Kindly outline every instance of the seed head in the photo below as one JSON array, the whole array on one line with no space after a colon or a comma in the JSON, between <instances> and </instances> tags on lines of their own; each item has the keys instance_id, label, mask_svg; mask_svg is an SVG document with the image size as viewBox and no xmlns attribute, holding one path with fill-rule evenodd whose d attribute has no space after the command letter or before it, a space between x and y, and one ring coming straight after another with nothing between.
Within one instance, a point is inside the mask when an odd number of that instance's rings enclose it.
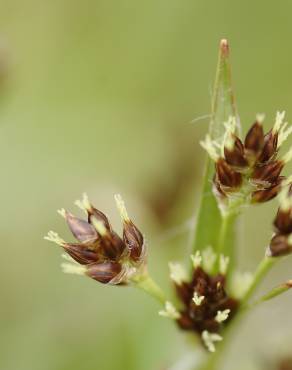
<instances>
[{"instance_id":1,"label":"seed head","mask_svg":"<svg viewBox=\"0 0 292 370\"><path fill-rule=\"evenodd\" d=\"M142 235L133 223L128 217L120 197L118 197L119 203L124 225L123 239L113 230L106 215L94 207L90 202L85 193L82 200L75 203L87 214L87 220L81 219L62 209L59 212L65 219L73 235L77 239L77 243L70 243L66 242L55 233L51 231L45 239L56 243L63 248L66 253L71 257L75 264L67 263L62 265L65 272L74 273L88 276L95 280L105 284L125 284L133 277L138 274L142 273L142 268L145 263L145 247Z\"/></svg>"},{"instance_id":2,"label":"seed head","mask_svg":"<svg viewBox=\"0 0 292 370\"><path fill-rule=\"evenodd\" d=\"M220 210L224 214L230 205L239 204L238 211L241 205L246 205L252 203L262 203L270 200L277 196L281 189L281 183L284 178L281 173L286 163L292 160L292 148L284 155L278 158L278 153L282 144L292 132L292 126L288 126L288 122L284 122L284 112L278 112L274 126L264 135L263 125L264 115L257 115L256 121L249 130L246 135L244 142L236 135L236 123L235 119L231 117L224 125L226 129L223 139L212 140L210 136L206 137L205 141L201 143L215 163L215 175L213 181L213 193L217 199Z\"/></svg>"},{"instance_id":3,"label":"seed head","mask_svg":"<svg viewBox=\"0 0 292 370\"><path fill-rule=\"evenodd\" d=\"M179 316L176 320L180 328L184 330L192 331L200 335L205 346L210 350L215 350L208 341L209 335L213 338L218 338L220 330L226 325L235 313L238 307L238 301L230 297L227 291L226 282L226 276L228 265L228 257L216 254L210 246L202 251L202 255L198 250L191 258L193 265L192 277L187 277L185 272L181 267L176 265L171 267L172 272L175 273L173 278L176 291L182 307L179 311Z\"/></svg>"}]
</instances>

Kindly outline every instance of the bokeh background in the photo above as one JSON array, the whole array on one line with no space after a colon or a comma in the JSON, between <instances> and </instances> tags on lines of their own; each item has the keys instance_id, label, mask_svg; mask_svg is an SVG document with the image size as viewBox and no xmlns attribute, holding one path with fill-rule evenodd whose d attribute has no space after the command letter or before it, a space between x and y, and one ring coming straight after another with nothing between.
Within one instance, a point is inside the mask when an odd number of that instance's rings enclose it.
<instances>
[{"instance_id":1,"label":"bokeh background","mask_svg":"<svg viewBox=\"0 0 292 370\"><path fill-rule=\"evenodd\" d=\"M197 118L209 114L211 89L215 71L218 42L224 36L230 40L232 51L233 78L241 120L245 129L251 124L256 112L266 112L268 128L272 124L276 110L286 110L291 121L292 113L292 90L291 1L266 2L262 1L151 0L147 1L77 0L2 0L0 6L0 103L1 243L0 370L167 370L182 356L193 351L189 341L170 323L157 315L158 305L141 292L126 288L106 287L87 279L63 274L59 266L61 261L59 249L42 238L52 228L65 237L70 236L64 223L55 211L62 207L74 211L73 201L85 190L96 206L107 213L120 231L119 218L114 206L113 193L120 192L126 200L129 211L148 239L150 272L169 291L167 262L171 259L185 259L189 252L188 229L195 210L199 193L204 154L198 143L207 130L208 118ZM240 326L228 352L224 368L267 369L279 356L290 354L292 296L288 295L261 307ZM242 269L253 269L263 254L265 246L271 234L271 222L277 203L273 203L247 211L242 221L239 260ZM262 288L267 288L292 277L291 258L275 269Z\"/></svg>"}]
</instances>

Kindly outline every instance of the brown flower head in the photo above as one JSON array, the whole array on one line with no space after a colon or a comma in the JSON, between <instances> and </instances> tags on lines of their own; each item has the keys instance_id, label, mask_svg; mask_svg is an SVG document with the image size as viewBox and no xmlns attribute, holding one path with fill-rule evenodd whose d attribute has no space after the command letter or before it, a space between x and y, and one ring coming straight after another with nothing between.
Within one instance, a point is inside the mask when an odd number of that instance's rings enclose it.
<instances>
[{"instance_id":1,"label":"brown flower head","mask_svg":"<svg viewBox=\"0 0 292 370\"><path fill-rule=\"evenodd\" d=\"M201 143L215 162L215 171L213 191L221 204L225 205L229 202L241 200L242 204L266 202L274 198L281 191L281 184L284 179L281 172L287 162L291 161L292 155L292 148L282 157L278 158L279 149L282 144L292 132L292 127L287 127L288 123L284 121L285 112L279 113L278 111L274 127L266 134L264 134L262 124L264 116L258 115L256 121L249 130L243 142L236 134L236 119L231 117L229 121L225 123L226 131L223 139L217 141L212 140L208 135L205 141Z\"/></svg>"},{"instance_id":2,"label":"brown flower head","mask_svg":"<svg viewBox=\"0 0 292 370\"><path fill-rule=\"evenodd\" d=\"M139 230L130 219L128 215L123 201L120 195L115 196L118 208L120 212L123 223L123 238L120 237L112 228L106 215L97 209L89 202L88 198L85 194L82 201L75 202L87 214L87 220L81 219L68 212L63 209L58 211L65 219L70 230L77 241L76 243L70 243L66 242L55 233L50 231L45 239L56 243L62 247L71 261L62 265L64 272L86 275L93 279L105 284L125 284L134 276L142 270L146 262L145 254L146 250L143 236Z\"/></svg>"},{"instance_id":3,"label":"brown flower head","mask_svg":"<svg viewBox=\"0 0 292 370\"><path fill-rule=\"evenodd\" d=\"M216 255L210 247L200 252L199 251L192 257L193 267L192 273L190 277L181 265L177 263L170 263L170 276L173 282L179 300L180 308L176 309L169 301L164 310L160 312L161 315L174 319L182 330L190 331L198 334L202 341L209 351L214 352L215 348L214 342L222 340L220 333L232 318L238 309L240 299L246 291L247 285L239 291L236 286L234 289L227 285L227 281L226 276L228 268L229 258L222 255ZM250 284L250 280L246 282Z\"/></svg>"}]
</instances>

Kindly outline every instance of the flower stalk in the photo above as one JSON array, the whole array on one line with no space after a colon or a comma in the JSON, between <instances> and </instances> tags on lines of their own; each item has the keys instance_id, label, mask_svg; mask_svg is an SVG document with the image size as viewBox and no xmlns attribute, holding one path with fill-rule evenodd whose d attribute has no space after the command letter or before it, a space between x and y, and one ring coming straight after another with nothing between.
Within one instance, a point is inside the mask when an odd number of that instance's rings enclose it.
<instances>
[{"instance_id":1,"label":"flower stalk","mask_svg":"<svg viewBox=\"0 0 292 370\"><path fill-rule=\"evenodd\" d=\"M151 296L161 304L164 306L167 300L165 295L163 291L156 282L150 276L147 271L146 273L136 277L132 279L132 281L135 287L142 290Z\"/></svg>"}]
</instances>

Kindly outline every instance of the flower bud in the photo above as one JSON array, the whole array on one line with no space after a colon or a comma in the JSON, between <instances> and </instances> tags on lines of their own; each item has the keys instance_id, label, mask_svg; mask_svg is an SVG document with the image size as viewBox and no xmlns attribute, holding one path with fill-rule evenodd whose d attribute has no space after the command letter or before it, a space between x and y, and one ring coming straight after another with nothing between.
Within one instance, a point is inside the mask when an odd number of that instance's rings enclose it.
<instances>
[{"instance_id":1,"label":"flower bud","mask_svg":"<svg viewBox=\"0 0 292 370\"><path fill-rule=\"evenodd\" d=\"M216 166L216 173L220 184L227 187L236 189L240 186L242 182L242 178L241 174L233 170L222 157L217 161Z\"/></svg>"},{"instance_id":2,"label":"flower bud","mask_svg":"<svg viewBox=\"0 0 292 370\"><path fill-rule=\"evenodd\" d=\"M283 256L290 254L292 252L292 248L291 237L287 236L288 235L277 234L272 238L268 251L268 256L274 257Z\"/></svg>"},{"instance_id":3,"label":"flower bud","mask_svg":"<svg viewBox=\"0 0 292 370\"><path fill-rule=\"evenodd\" d=\"M122 256L126 249L126 246L122 239L114 232L111 232L102 237L100 243L105 255L110 259L114 260L118 259Z\"/></svg>"},{"instance_id":4,"label":"flower bud","mask_svg":"<svg viewBox=\"0 0 292 370\"><path fill-rule=\"evenodd\" d=\"M77 240L81 242L86 242L90 240L94 240L97 239L97 233L93 226L91 225L87 222L74 216L74 215L70 213L65 211L64 215L67 223L72 233Z\"/></svg>"},{"instance_id":5,"label":"flower bud","mask_svg":"<svg viewBox=\"0 0 292 370\"><path fill-rule=\"evenodd\" d=\"M125 221L124 224L123 234L123 238L124 242L129 249L130 251L130 258L134 261L138 263L143 255L144 249L144 239L142 234L136 226L130 221Z\"/></svg>"},{"instance_id":6,"label":"flower bud","mask_svg":"<svg viewBox=\"0 0 292 370\"><path fill-rule=\"evenodd\" d=\"M263 182L272 183L276 182L284 166L283 162L279 160L271 162L270 162L266 164L260 165L257 166L254 170L252 174L252 179L256 182Z\"/></svg>"},{"instance_id":7,"label":"flower bud","mask_svg":"<svg viewBox=\"0 0 292 370\"><path fill-rule=\"evenodd\" d=\"M114 262L105 262L103 263L87 265L86 268L86 275L99 282L105 284L109 283L116 284L114 283L119 283L121 281L114 281L122 271L122 267L120 263Z\"/></svg>"},{"instance_id":8,"label":"flower bud","mask_svg":"<svg viewBox=\"0 0 292 370\"><path fill-rule=\"evenodd\" d=\"M276 183L266 189L254 191L251 196L252 203L261 203L266 202L274 198L278 195L281 190L281 184L283 180L283 177L279 177L276 182Z\"/></svg>"},{"instance_id":9,"label":"flower bud","mask_svg":"<svg viewBox=\"0 0 292 370\"><path fill-rule=\"evenodd\" d=\"M247 161L244 156L244 147L240 139L234 135L233 134L231 140L234 140L233 141L232 145L224 147L224 156L227 163L232 166L239 167L246 167L247 165Z\"/></svg>"},{"instance_id":10,"label":"flower bud","mask_svg":"<svg viewBox=\"0 0 292 370\"><path fill-rule=\"evenodd\" d=\"M278 137L278 133L273 131L274 130L270 130L264 137L264 144L260 155L258 159L259 162L262 163L266 162L272 158L277 152Z\"/></svg>"},{"instance_id":11,"label":"flower bud","mask_svg":"<svg viewBox=\"0 0 292 370\"><path fill-rule=\"evenodd\" d=\"M100 253L94 249L90 248L90 245L82 244L66 243L63 247L66 252L77 262L81 264L88 264L100 261L101 257Z\"/></svg>"},{"instance_id":12,"label":"flower bud","mask_svg":"<svg viewBox=\"0 0 292 370\"><path fill-rule=\"evenodd\" d=\"M264 134L262 125L258 122L255 122L246 135L244 145L247 150L253 153L256 155L260 152L263 146L264 142Z\"/></svg>"},{"instance_id":13,"label":"flower bud","mask_svg":"<svg viewBox=\"0 0 292 370\"><path fill-rule=\"evenodd\" d=\"M123 222L123 239L125 244L130 252L130 259L136 263L143 262L145 258L145 246L144 239L142 234L139 230L134 224L129 217L123 200L121 195L117 194L115 196L117 207L120 213L121 218Z\"/></svg>"},{"instance_id":14,"label":"flower bud","mask_svg":"<svg viewBox=\"0 0 292 370\"><path fill-rule=\"evenodd\" d=\"M220 199L226 198L227 195L226 194L222 188L220 183L216 177L215 175L213 181L213 185L212 189L214 194L217 198L222 198Z\"/></svg>"},{"instance_id":15,"label":"flower bud","mask_svg":"<svg viewBox=\"0 0 292 370\"><path fill-rule=\"evenodd\" d=\"M274 221L274 225L278 233L287 234L288 234L292 233L292 210L290 209L291 208L282 210L284 209L279 208L277 215Z\"/></svg>"}]
</instances>

